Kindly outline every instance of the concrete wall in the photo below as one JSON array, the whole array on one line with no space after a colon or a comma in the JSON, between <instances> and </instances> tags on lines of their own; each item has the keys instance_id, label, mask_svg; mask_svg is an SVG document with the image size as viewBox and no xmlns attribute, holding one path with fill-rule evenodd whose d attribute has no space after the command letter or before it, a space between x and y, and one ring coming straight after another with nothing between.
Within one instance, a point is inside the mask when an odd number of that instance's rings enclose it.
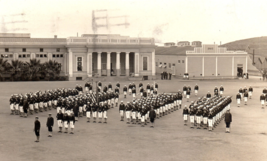
<instances>
[{"instance_id":1,"label":"concrete wall","mask_svg":"<svg viewBox=\"0 0 267 161\"><path fill-rule=\"evenodd\" d=\"M191 77L198 76L196 77L202 76L203 72L202 74L202 68L203 64L202 61L202 57L188 57L188 72L190 76Z\"/></svg>"},{"instance_id":2,"label":"concrete wall","mask_svg":"<svg viewBox=\"0 0 267 161\"><path fill-rule=\"evenodd\" d=\"M218 57L217 60L218 58L217 63L218 67L217 72L218 76L232 76L232 57Z\"/></svg>"}]
</instances>

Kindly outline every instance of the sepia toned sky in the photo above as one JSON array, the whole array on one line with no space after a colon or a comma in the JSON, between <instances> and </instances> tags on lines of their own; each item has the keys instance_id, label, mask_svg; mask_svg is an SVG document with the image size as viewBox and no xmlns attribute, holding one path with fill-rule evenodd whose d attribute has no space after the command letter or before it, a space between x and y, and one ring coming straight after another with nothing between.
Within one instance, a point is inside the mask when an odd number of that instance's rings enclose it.
<instances>
[{"instance_id":1,"label":"sepia toned sky","mask_svg":"<svg viewBox=\"0 0 267 161\"><path fill-rule=\"evenodd\" d=\"M19 33L31 33L31 37L52 37L57 34L59 38L63 38L85 34L90 34L94 33L92 29L92 10L108 10L95 12L95 17L109 17L108 22L104 19L99 19L95 21L98 25L104 25L109 24L109 28L103 27L99 27L95 33L102 34L118 34L135 37L153 37L158 42L197 41L201 41L206 44L215 43L219 44L220 42L225 43L241 39L263 36L267 36L267 1L261 0L166 0L0 0L0 32ZM130 24L126 27L125 25L119 26L115 24Z\"/></svg>"}]
</instances>

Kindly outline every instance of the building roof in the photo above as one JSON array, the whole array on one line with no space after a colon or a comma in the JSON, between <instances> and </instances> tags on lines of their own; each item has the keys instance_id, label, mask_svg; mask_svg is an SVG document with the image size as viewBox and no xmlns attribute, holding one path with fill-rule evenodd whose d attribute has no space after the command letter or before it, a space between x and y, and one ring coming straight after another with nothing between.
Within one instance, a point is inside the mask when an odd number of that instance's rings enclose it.
<instances>
[{"instance_id":1,"label":"building roof","mask_svg":"<svg viewBox=\"0 0 267 161\"><path fill-rule=\"evenodd\" d=\"M179 41L178 44L181 43L189 43L189 41Z\"/></svg>"},{"instance_id":2,"label":"building roof","mask_svg":"<svg viewBox=\"0 0 267 161\"><path fill-rule=\"evenodd\" d=\"M193 51L194 49L195 48L190 46L180 47L175 46L169 47L160 47L158 45L155 49L155 55L184 55L184 56L186 55L186 51Z\"/></svg>"}]
</instances>

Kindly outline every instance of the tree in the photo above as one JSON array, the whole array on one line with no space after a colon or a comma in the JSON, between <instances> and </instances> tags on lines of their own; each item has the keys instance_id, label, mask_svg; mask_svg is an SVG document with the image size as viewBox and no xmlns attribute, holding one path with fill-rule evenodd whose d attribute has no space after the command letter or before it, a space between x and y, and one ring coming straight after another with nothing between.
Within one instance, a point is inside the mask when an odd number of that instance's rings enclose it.
<instances>
[{"instance_id":1,"label":"tree","mask_svg":"<svg viewBox=\"0 0 267 161\"><path fill-rule=\"evenodd\" d=\"M16 81L21 80L20 77L22 73L23 62L19 60L12 60L11 63L10 71L11 73L11 79Z\"/></svg>"},{"instance_id":2,"label":"tree","mask_svg":"<svg viewBox=\"0 0 267 161\"><path fill-rule=\"evenodd\" d=\"M49 79L50 80L54 80L59 79L60 69L61 71L61 66L58 62L50 60L49 61L44 63L43 66L45 68L43 68L45 71L45 77Z\"/></svg>"},{"instance_id":3,"label":"tree","mask_svg":"<svg viewBox=\"0 0 267 161\"><path fill-rule=\"evenodd\" d=\"M0 80L4 79L3 78L3 73L7 72L8 68L9 68L9 64L7 60L4 60L0 58Z\"/></svg>"},{"instance_id":4,"label":"tree","mask_svg":"<svg viewBox=\"0 0 267 161\"><path fill-rule=\"evenodd\" d=\"M40 60L34 59L30 59L30 62L26 62L27 66L25 69L26 70L28 70L28 73L27 73L29 77L30 80L39 80L39 76L41 72L41 65Z\"/></svg>"}]
</instances>

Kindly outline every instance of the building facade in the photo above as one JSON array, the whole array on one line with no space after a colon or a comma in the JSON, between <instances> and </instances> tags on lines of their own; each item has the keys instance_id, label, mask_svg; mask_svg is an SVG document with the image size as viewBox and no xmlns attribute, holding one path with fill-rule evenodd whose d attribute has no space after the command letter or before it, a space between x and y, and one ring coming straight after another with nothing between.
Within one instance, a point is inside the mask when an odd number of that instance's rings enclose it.
<instances>
[{"instance_id":1,"label":"building facade","mask_svg":"<svg viewBox=\"0 0 267 161\"><path fill-rule=\"evenodd\" d=\"M5 59L11 62L11 60L17 60L28 61L35 58L40 60L43 62L51 60L55 60L61 64L61 74L69 76L69 80L84 79L90 77L97 76L146 76L150 77L155 75L155 46L153 38L134 38L126 36L114 35L99 35L85 34L80 37L58 38L56 36L53 38L30 38L30 34L0 34L0 50L1 58Z\"/></svg>"},{"instance_id":2,"label":"building facade","mask_svg":"<svg viewBox=\"0 0 267 161\"><path fill-rule=\"evenodd\" d=\"M243 73L247 73L248 69L248 54L243 51L229 51L224 47L220 47L217 45L203 45L200 47L193 47L165 48L165 52L161 47L156 47L156 71L159 75L162 71L166 71L170 72L174 75L181 76L185 73L189 73L189 77L209 77L207 76L237 77L238 69L242 69ZM160 63L164 65L165 64L168 66L159 66Z\"/></svg>"}]
</instances>

